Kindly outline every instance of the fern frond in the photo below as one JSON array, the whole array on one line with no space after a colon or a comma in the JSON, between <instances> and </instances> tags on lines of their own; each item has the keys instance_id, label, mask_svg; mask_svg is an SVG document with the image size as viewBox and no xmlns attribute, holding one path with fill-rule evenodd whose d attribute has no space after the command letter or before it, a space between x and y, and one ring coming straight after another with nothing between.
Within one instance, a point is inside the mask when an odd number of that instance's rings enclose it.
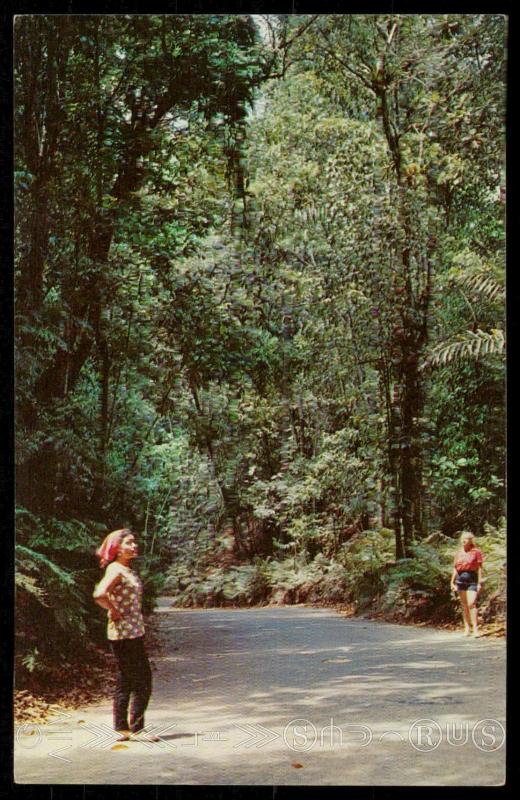
<instances>
[{"instance_id":1,"label":"fern frond","mask_svg":"<svg viewBox=\"0 0 520 800\"><path fill-rule=\"evenodd\" d=\"M37 583L35 578L17 571L15 574L15 585L17 591L24 591L36 598L36 600L43 605L47 605L45 598L46 596L43 590Z\"/></svg>"},{"instance_id":2,"label":"fern frond","mask_svg":"<svg viewBox=\"0 0 520 800\"><path fill-rule=\"evenodd\" d=\"M34 569L38 570L40 566L46 568L57 578L60 583L71 587L75 587L75 580L73 575L60 567L48 557L32 549L22 545L15 545L15 555L18 565L22 569Z\"/></svg>"},{"instance_id":3,"label":"fern frond","mask_svg":"<svg viewBox=\"0 0 520 800\"><path fill-rule=\"evenodd\" d=\"M491 301L499 300L504 302L505 298L505 289L498 281L487 272L483 271L464 276L460 282L461 286L485 297Z\"/></svg>"},{"instance_id":4,"label":"fern frond","mask_svg":"<svg viewBox=\"0 0 520 800\"><path fill-rule=\"evenodd\" d=\"M506 346L504 332L500 329L494 329L490 332L486 332L479 329L475 332L466 331L450 341L442 343L433 348L430 354L424 363L423 368L427 366L444 366L458 360L479 360L486 355L501 355L505 350Z\"/></svg>"}]
</instances>

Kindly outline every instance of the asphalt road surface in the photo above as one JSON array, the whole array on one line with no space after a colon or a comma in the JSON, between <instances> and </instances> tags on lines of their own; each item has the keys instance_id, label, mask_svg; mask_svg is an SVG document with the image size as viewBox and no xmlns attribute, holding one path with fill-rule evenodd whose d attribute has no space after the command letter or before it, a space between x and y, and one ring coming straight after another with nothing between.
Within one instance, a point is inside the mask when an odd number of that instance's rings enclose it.
<instances>
[{"instance_id":1,"label":"asphalt road surface","mask_svg":"<svg viewBox=\"0 0 520 800\"><path fill-rule=\"evenodd\" d=\"M117 744L111 729L111 703L97 704L57 716L44 726L26 725L15 729L15 779L17 783L73 784L296 785L501 785L505 779L505 641L467 638L460 634L424 627L409 627L341 616L333 611L302 606L249 609L176 610L168 598L161 598L158 609L162 644L160 654L152 656L154 687L146 724L161 740L155 744L139 741Z\"/></svg>"}]
</instances>

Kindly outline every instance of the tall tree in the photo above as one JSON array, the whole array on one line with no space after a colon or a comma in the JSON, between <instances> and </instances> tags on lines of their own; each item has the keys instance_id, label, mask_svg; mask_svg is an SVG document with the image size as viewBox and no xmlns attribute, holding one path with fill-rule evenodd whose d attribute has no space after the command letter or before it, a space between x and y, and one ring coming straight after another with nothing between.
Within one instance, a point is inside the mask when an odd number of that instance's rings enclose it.
<instances>
[{"instance_id":1,"label":"tall tree","mask_svg":"<svg viewBox=\"0 0 520 800\"><path fill-rule=\"evenodd\" d=\"M118 277L109 256L116 234L125 228L138 206L138 193L147 183L154 153L166 141L176 144L180 127L221 121L232 130L244 118L254 90L266 68L251 20L246 16L200 15L81 17L38 17L20 16L16 26L17 72L16 79L17 171L19 191L17 196L18 248L17 310L20 377L19 424L29 432L38 427L37 415L71 401L86 363L94 357L100 380L98 438L101 461L105 460L109 427L110 383L116 364L109 340L110 303ZM21 493L38 491L31 478L46 464L51 474L59 474L51 445L34 450L18 474ZM31 372L23 368L26 357L34 365Z\"/></svg>"}]
</instances>

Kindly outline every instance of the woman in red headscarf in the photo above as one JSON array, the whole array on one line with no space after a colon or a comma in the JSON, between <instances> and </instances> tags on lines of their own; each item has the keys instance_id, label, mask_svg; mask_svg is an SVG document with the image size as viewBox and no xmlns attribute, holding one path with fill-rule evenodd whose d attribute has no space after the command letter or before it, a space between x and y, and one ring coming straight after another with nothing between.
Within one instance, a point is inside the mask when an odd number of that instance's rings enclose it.
<instances>
[{"instance_id":1,"label":"woman in red headscarf","mask_svg":"<svg viewBox=\"0 0 520 800\"><path fill-rule=\"evenodd\" d=\"M156 737L144 735L144 716L151 694L152 678L150 665L144 645L145 629L141 606L142 596L142 583L130 564L138 556L138 547L133 532L127 528L111 532L96 551L101 568L105 568L105 574L93 593L94 601L108 611L107 635L118 666L117 680L113 706L114 726L121 740L126 740L137 734L148 740L157 741Z\"/></svg>"}]
</instances>

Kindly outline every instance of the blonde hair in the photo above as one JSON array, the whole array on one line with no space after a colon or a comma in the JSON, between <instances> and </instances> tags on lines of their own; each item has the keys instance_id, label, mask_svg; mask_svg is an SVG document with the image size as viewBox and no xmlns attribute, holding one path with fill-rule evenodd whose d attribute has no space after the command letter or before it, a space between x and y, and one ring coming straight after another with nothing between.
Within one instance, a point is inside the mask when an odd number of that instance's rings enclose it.
<instances>
[{"instance_id":1,"label":"blonde hair","mask_svg":"<svg viewBox=\"0 0 520 800\"><path fill-rule=\"evenodd\" d=\"M461 531L460 535L460 539L461 543L464 539L471 539L474 543L475 541L475 537L473 533L469 531Z\"/></svg>"}]
</instances>

